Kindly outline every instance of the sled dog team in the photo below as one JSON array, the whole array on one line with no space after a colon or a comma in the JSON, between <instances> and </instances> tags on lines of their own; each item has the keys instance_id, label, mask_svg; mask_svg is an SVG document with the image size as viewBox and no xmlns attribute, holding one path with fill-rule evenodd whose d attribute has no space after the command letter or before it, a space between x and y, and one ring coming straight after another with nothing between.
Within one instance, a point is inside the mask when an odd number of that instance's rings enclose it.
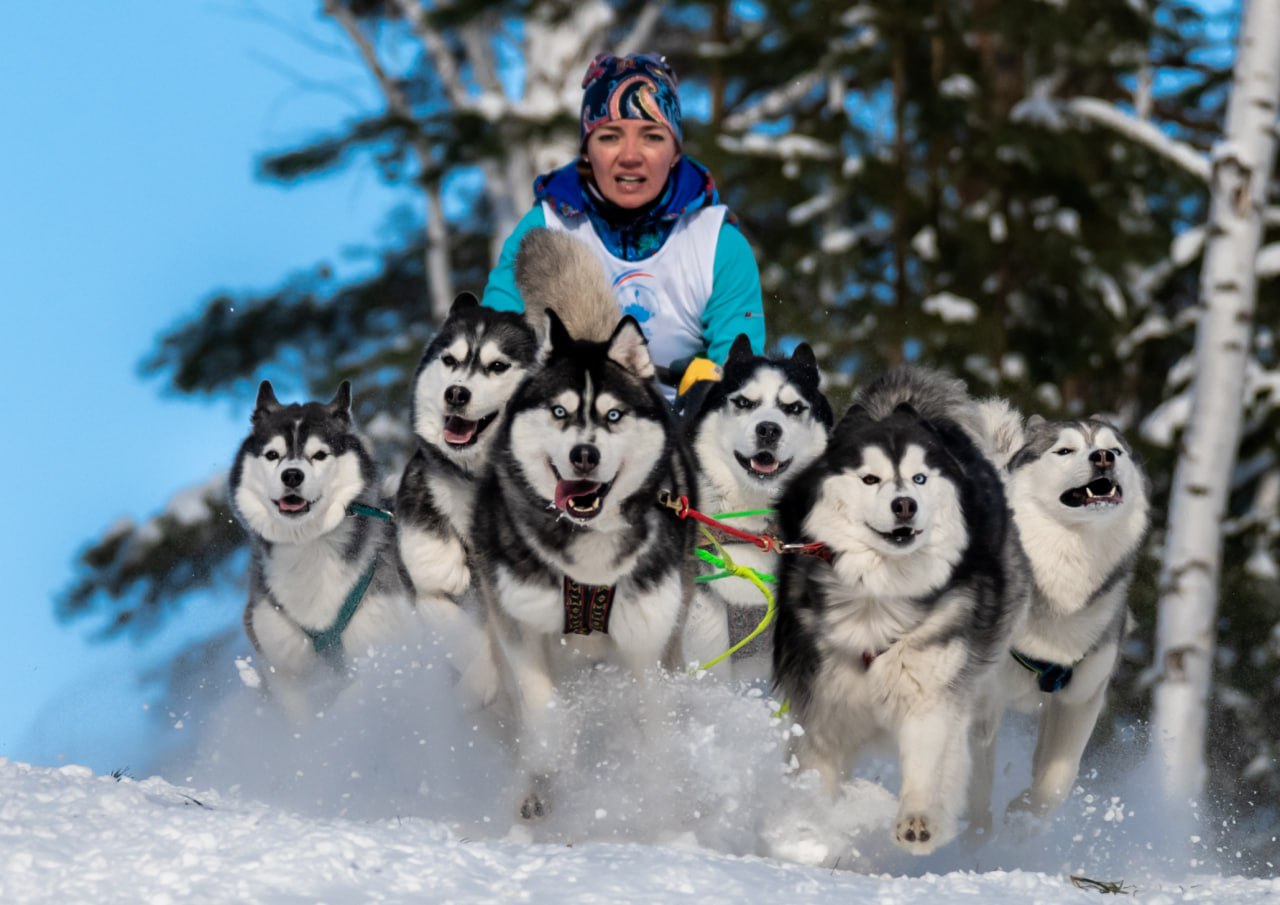
<instances>
[{"instance_id":1,"label":"sled dog team","mask_svg":"<svg viewBox=\"0 0 1280 905\"><path fill-rule=\"evenodd\" d=\"M961 827L988 828L996 733L1006 708L1039 710L1031 783L1009 808L1043 816L1068 796L1117 662L1127 616L1126 591L1149 518L1145 478L1119 430L1102 421L1025 419L1001 399L974 400L959 380L919 367L893 369L861 387L838 422L820 390L817 360L805 343L783 358L756 357L744 337L734 345L721 375L676 418L658 387L644 336L634 319L622 316L592 253L570 236L535 229L521 245L516 274L528 315L491 311L463 294L423 354L414 378L411 416L416 445L388 511L369 450L353 424L348 383L327 403L281 404L265 381L230 476L233 507L255 544L245 628L261 660L269 692L293 721L311 713L315 678L340 674L371 647L401 641L423 621L443 639L458 673L458 691L471 706L501 706L523 785L518 811L529 820L548 812L560 753L557 699L565 676L580 665L609 659L648 684L667 671L713 662L763 619L766 598L742 577L694 583L713 568L693 555L706 541L690 513L748 513L710 532L718 556L776 578L776 625L711 671L744 680L772 679L787 717L800 725L788 752L835 794L863 746L882 736L895 744L902 773L894 840L921 855L953 839Z\"/></svg>"}]
</instances>

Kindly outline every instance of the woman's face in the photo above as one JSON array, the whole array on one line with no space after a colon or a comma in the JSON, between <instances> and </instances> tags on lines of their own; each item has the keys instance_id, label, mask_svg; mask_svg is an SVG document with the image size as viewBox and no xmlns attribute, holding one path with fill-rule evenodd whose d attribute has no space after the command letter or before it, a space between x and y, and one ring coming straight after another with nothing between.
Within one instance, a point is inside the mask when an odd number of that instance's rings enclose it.
<instances>
[{"instance_id":1,"label":"woman's face","mask_svg":"<svg viewBox=\"0 0 1280 905\"><path fill-rule=\"evenodd\" d=\"M644 119L619 119L599 126L589 136L586 148L587 159L598 187L607 200L625 209L638 208L654 200L661 193L670 172L680 155L673 137L665 126Z\"/></svg>"}]
</instances>

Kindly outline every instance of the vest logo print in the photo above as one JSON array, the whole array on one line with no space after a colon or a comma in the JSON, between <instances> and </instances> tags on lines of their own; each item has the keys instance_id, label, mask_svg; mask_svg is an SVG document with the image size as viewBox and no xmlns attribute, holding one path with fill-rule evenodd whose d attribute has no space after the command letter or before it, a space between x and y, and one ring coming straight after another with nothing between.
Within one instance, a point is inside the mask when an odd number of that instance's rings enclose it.
<instances>
[{"instance_id":1,"label":"vest logo print","mask_svg":"<svg viewBox=\"0 0 1280 905\"><path fill-rule=\"evenodd\" d=\"M623 271L613 278L612 287L623 314L632 316L641 326L644 333L648 336L647 323L654 317L658 307L656 293L653 285L654 275L644 270L630 269Z\"/></svg>"}]
</instances>

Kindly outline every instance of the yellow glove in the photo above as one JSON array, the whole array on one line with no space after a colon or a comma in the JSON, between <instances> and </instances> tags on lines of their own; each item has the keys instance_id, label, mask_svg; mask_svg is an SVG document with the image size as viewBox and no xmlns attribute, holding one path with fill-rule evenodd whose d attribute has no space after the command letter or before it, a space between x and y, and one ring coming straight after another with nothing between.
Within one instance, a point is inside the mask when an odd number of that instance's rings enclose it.
<instances>
[{"instance_id":1,"label":"yellow glove","mask_svg":"<svg viewBox=\"0 0 1280 905\"><path fill-rule=\"evenodd\" d=\"M677 392L677 396L682 396L697 382L706 380L717 381L721 379L722 375L721 367L709 359L699 357L692 360L686 369L681 379Z\"/></svg>"}]
</instances>

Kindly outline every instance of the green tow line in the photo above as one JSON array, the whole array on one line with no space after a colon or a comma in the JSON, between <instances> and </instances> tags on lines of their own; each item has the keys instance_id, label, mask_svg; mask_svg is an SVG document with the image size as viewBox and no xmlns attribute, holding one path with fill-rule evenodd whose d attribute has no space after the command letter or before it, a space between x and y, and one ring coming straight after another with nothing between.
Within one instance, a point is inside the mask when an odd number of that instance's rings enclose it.
<instances>
[{"instance_id":1,"label":"green tow line","mask_svg":"<svg viewBox=\"0 0 1280 905\"><path fill-rule=\"evenodd\" d=\"M716 550L718 555L701 548L695 551L699 558L720 570L716 573L696 577L696 582L707 582L734 576L744 578L756 586L764 597L767 606L765 615L750 633L723 653L691 670L692 674L709 669L723 662L760 635L773 621L776 610L775 597L765 583L776 584L776 577L736 563L722 545L705 526L699 526L700 531ZM713 516L716 520L772 514L773 510L763 509L724 513Z\"/></svg>"}]
</instances>

